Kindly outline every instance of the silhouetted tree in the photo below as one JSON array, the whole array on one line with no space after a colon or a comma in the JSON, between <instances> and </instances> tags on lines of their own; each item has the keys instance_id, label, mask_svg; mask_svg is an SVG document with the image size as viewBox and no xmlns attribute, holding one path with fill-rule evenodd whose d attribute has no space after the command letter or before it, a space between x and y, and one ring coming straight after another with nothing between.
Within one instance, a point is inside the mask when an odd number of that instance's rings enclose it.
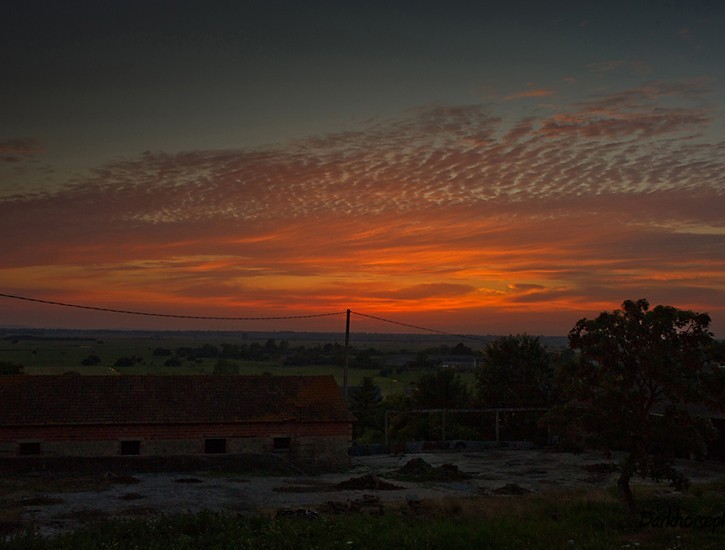
<instances>
[{"instance_id":1,"label":"silhouetted tree","mask_svg":"<svg viewBox=\"0 0 725 550\"><path fill-rule=\"evenodd\" d=\"M115 367L130 367L142 362L142 360L140 357L132 356L130 357L122 357L116 360L114 364Z\"/></svg>"},{"instance_id":2,"label":"silhouetted tree","mask_svg":"<svg viewBox=\"0 0 725 550\"><path fill-rule=\"evenodd\" d=\"M713 344L708 351L710 359L718 367L707 373L705 382L712 390L711 394L713 403L717 408L718 404L721 409L725 408L725 340L713 342Z\"/></svg>"},{"instance_id":3,"label":"silhouetted tree","mask_svg":"<svg viewBox=\"0 0 725 550\"><path fill-rule=\"evenodd\" d=\"M608 451L618 449L627 451L618 482L624 501L632 513L636 509L629 483L635 473L656 479L668 479L676 486L684 486L688 482L674 469L674 457L679 453L705 453L705 439L713 433L709 420L693 415L692 406L713 403L708 386L704 381L716 368L706 353L712 341L709 315L660 305L651 310L646 299L625 301L620 310L601 313L595 320L580 319L569 334L570 347L580 351L580 360L563 373L565 403L553 411L549 418L563 427L575 427L587 435L591 444Z\"/></svg>"},{"instance_id":4,"label":"silhouetted tree","mask_svg":"<svg viewBox=\"0 0 725 550\"><path fill-rule=\"evenodd\" d=\"M212 344L207 343L194 349L191 355L195 358L215 358L219 356L219 351L217 347Z\"/></svg>"},{"instance_id":5,"label":"silhouetted tree","mask_svg":"<svg viewBox=\"0 0 725 550\"><path fill-rule=\"evenodd\" d=\"M465 356L473 355L473 350L462 343L458 343L458 344L450 349L450 354L457 355L467 355Z\"/></svg>"},{"instance_id":6,"label":"silhouetted tree","mask_svg":"<svg viewBox=\"0 0 725 550\"><path fill-rule=\"evenodd\" d=\"M432 373L421 376L418 381L414 394L415 406L422 408L443 408L447 409L464 408L469 405L470 397L467 387L458 374L452 369L439 369Z\"/></svg>"},{"instance_id":7,"label":"silhouetted tree","mask_svg":"<svg viewBox=\"0 0 725 550\"><path fill-rule=\"evenodd\" d=\"M217 375L235 375L239 374L240 368L238 364L232 361L225 359L218 359L214 367L213 373Z\"/></svg>"},{"instance_id":8,"label":"silhouetted tree","mask_svg":"<svg viewBox=\"0 0 725 550\"><path fill-rule=\"evenodd\" d=\"M720 366L725 367L725 340L720 340L712 342L709 348L709 353L712 360L716 362Z\"/></svg>"},{"instance_id":9,"label":"silhouetted tree","mask_svg":"<svg viewBox=\"0 0 725 550\"><path fill-rule=\"evenodd\" d=\"M476 375L478 396L483 405L489 407L538 407L550 405L552 401L554 378L554 372L550 355L537 338L525 334L521 335L502 337L488 344L484 351L483 365L478 369Z\"/></svg>"},{"instance_id":10,"label":"silhouetted tree","mask_svg":"<svg viewBox=\"0 0 725 550\"><path fill-rule=\"evenodd\" d=\"M181 366L181 360L177 357L171 357L164 362L164 365L168 367L177 367Z\"/></svg>"},{"instance_id":11,"label":"silhouetted tree","mask_svg":"<svg viewBox=\"0 0 725 550\"><path fill-rule=\"evenodd\" d=\"M0 364L0 375L11 375L24 374L24 366L19 364L14 364L16 363L2 361Z\"/></svg>"},{"instance_id":12,"label":"silhouetted tree","mask_svg":"<svg viewBox=\"0 0 725 550\"><path fill-rule=\"evenodd\" d=\"M364 377L359 386L350 388L350 409L356 417L357 421L355 429L356 436L364 432L366 428L372 427L379 428L378 418L382 399L382 394L379 386L375 385L372 377Z\"/></svg>"},{"instance_id":13,"label":"silhouetted tree","mask_svg":"<svg viewBox=\"0 0 725 550\"><path fill-rule=\"evenodd\" d=\"M275 339L268 339L265 343L264 349L267 354L273 354L278 351L278 348Z\"/></svg>"},{"instance_id":14,"label":"silhouetted tree","mask_svg":"<svg viewBox=\"0 0 725 550\"><path fill-rule=\"evenodd\" d=\"M85 358L81 361L81 365L86 366L93 366L101 363L101 359L95 354L92 354Z\"/></svg>"},{"instance_id":15,"label":"silhouetted tree","mask_svg":"<svg viewBox=\"0 0 725 550\"><path fill-rule=\"evenodd\" d=\"M352 366L356 368L363 368L380 369L380 362L376 356L380 354L373 347L365 350L362 350L356 353L352 362Z\"/></svg>"}]
</instances>

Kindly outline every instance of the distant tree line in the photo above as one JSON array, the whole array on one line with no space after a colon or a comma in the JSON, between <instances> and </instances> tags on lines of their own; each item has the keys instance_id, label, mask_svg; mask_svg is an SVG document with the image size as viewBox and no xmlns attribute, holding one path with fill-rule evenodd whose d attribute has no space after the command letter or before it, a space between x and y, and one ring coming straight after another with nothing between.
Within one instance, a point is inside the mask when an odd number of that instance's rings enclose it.
<instances>
[{"instance_id":1,"label":"distant tree line","mask_svg":"<svg viewBox=\"0 0 725 550\"><path fill-rule=\"evenodd\" d=\"M238 361L272 362L286 366L343 366L346 351L341 343L320 343L309 345L290 346L287 340L268 339L264 342L224 343L218 345L207 343L195 347L189 346L181 346L176 348L158 347L150 350L153 357L161 360L165 367L179 367L186 363L194 363L199 364L210 359ZM474 350L461 343L451 346L444 345L428 348L417 353L412 353L405 349L382 351L372 347L349 346L349 366L353 368L375 370L379 376L388 376L416 370L425 370L437 367L447 358L456 357L466 360L472 365L483 357L482 352ZM106 361L97 353L91 353L80 361L81 366L96 366L105 362L108 366L123 368L145 363L144 359L136 356L126 356L115 359L111 362ZM410 357L401 363L399 357Z\"/></svg>"}]
</instances>

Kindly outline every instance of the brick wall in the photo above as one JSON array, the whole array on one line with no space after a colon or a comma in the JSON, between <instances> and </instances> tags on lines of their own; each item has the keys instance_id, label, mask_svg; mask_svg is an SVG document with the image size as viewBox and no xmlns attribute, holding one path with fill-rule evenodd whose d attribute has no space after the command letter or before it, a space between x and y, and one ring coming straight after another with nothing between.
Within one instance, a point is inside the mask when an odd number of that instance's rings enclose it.
<instances>
[{"instance_id":1,"label":"brick wall","mask_svg":"<svg viewBox=\"0 0 725 550\"><path fill-rule=\"evenodd\" d=\"M206 438L225 438L227 454L258 454L273 453L281 459L299 463L342 466L350 462L347 454L352 438L352 426L348 423L321 422L300 424L292 422L282 423L239 423L196 425L116 425L0 427L0 457L18 457L19 444L39 442L42 457L107 457L120 455L120 441L125 440L140 441L140 456L176 456L205 454L204 442ZM274 438L289 438L289 448L274 449Z\"/></svg>"}]
</instances>

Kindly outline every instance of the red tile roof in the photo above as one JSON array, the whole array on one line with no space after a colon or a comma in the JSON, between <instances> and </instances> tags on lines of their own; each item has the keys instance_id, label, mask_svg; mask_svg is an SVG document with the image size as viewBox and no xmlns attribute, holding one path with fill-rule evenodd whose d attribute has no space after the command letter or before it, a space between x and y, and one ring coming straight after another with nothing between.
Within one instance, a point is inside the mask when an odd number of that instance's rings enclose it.
<instances>
[{"instance_id":1,"label":"red tile roof","mask_svg":"<svg viewBox=\"0 0 725 550\"><path fill-rule=\"evenodd\" d=\"M87 376L63 376L19 375L15 376L0 376L0 426L103 424L179 424L298 421L303 422L352 422L354 418L347 407L333 376Z\"/></svg>"}]
</instances>

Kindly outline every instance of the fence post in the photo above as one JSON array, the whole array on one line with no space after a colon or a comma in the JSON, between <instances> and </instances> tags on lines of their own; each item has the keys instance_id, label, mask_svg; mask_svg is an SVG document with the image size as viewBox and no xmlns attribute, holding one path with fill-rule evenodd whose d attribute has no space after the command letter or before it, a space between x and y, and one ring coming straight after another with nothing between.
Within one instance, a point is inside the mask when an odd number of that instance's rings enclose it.
<instances>
[{"instance_id":1,"label":"fence post","mask_svg":"<svg viewBox=\"0 0 725 550\"><path fill-rule=\"evenodd\" d=\"M500 442L499 423L499 411L497 408L495 411L495 434L496 442L497 446L500 446Z\"/></svg>"},{"instance_id":2,"label":"fence post","mask_svg":"<svg viewBox=\"0 0 725 550\"><path fill-rule=\"evenodd\" d=\"M387 410L386 409L384 416L384 440L385 444L386 452L389 452L389 447L388 426L388 415L389 411Z\"/></svg>"},{"instance_id":3,"label":"fence post","mask_svg":"<svg viewBox=\"0 0 725 550\"><path fill-rule=\"evenodd\" d=\"M445 443L446 439L446 409L443 409L442 414L442 443Z\"/></svg>"}]
</instances>

